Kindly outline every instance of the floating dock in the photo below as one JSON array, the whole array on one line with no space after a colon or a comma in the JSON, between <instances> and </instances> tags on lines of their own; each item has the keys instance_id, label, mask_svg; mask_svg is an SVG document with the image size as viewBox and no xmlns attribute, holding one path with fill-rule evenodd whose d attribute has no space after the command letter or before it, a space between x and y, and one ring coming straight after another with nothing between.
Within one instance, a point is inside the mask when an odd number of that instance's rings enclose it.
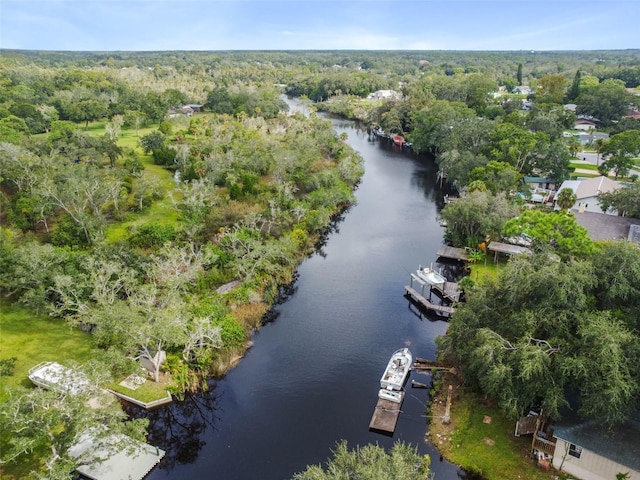
<instances>
[{"instance_id":1,"label":"floating dock","mask_svg":"<svg viewBox=\"0 0 640 480\"><path fill-rule=\"evenodd\" d=\"M389 433L394 433L401 410L402 402L396 403L389 400L379 398L369 425L369 429ZM404 391L402 391L402 401L404 398Z\"/></svg>"}]
</instances>

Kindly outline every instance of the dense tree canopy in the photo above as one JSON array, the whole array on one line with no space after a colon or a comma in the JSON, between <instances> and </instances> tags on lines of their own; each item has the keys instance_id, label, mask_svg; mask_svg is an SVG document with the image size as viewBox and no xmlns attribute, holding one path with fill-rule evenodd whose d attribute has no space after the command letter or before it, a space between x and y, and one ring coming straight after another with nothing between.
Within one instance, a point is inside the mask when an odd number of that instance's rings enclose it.
<instances>
[{"instance_id":1,"label":"dense tree canopy","mask_svg":"<svg viewBox=\"0 0 640 480\"><path fill-rule=\"evenodd\" d=\"M613 121L617 121L628 112L628 106L632 100L629 94L627 93L623 82L618 80L608 79L603 82L581 94L576 101L578 104L578 113L583 114L590 115L596 118L605 125L609 125Z\"/></svg>"},{"instance_id":2,"label":"dense tree canopy","mask_svg":"<svg viewBox=\"0 0 640 480\"><path fill-rule=\"evenodd\" d=\"M545 255L522 255L512 259L500 275L496 283L478 285L469 292L467 302L456 311L446 336L439 341L443 354L461 364L466 380L472 387L497 400L500 406L513 417L526 413L531 407L538 406L556 419L568 405L584 416L595 415L613 423L623 420L639 404L640 378L635 366L640 359L640 338L637 333L638 310L619 317L602 295L609 288L599 275L615 249L615 261L635 266L618 272L610 270L608 275L616 275L623 285L630 285L637 277L638 247L612 245L610 249L599 250L591 259L562 262ZM621 295L632 295L636 303L637 293L622 287ZM573 392L577 393L578 403L573 398Z\"/></svg>"},{"instance_id":3,"label":"dense tree canopy","mask_svg":"<svg viewBox=\"0 0 640 480\"><path fill-rule=\"evenodd\" d=\"M476 190L446 205L441 214L447 225L446 237L456 246L475 248L488 237L495 239L499 237L505 223L517 213L518 208L501 193L495 196L488 192Z\"/></svg>"},{"instance_id":4,"label":"dense tree canopy","mask_svg":"<svg viewBox=\"0 0 640 480\"><path fill-rule=\"evenodd\" d=\"M535 250L542 253L552 251L564 259L574 256L582 256L595 251L595 245L588 235L586 229L578 224L573 215L564 211L559 211L547 213L537 210L526 210L517 217L509 220L503 225L502 236L509 237L525 234L533 239L533 246Z\"/></svg>"}]
</instances>

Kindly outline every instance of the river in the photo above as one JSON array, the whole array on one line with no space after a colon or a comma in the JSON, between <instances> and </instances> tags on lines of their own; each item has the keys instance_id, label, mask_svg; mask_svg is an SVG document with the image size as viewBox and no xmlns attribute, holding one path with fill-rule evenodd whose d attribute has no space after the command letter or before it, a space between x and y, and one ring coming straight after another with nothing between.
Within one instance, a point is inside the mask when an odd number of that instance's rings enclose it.
<instances>
[{"instance_id":1,"label":"river","mask_svg":"<svg viewBox=\"0 0 640 480\"><path fill-rule=\"evenodd\" d=\"M149 442L168 451L163 463L149 475L148 480L167 479L286 480L309 464L324 463L339 440L346 439L350 447L373 443L389 448L398 439L412 444L431 457L436 480L453 480L463 476L458 468L441 459L437 451L424 440L427 424L425 408L428 401L428 390L408 388L395 434L391 437L369 431L368 426L376 404L380 377L392 352L407 345L415 357L436 358L435 338L447 330L447 322L421 314L405 297L403 288L419 264L436 263L436 253L443 240L443 230L436 221L441 194L436 185L436 167L431 159L402 152L392 145L382 145L357 128L355 122L333 119L337 133L348 133L347 143L363 155L366 172L356 192L357 204L346 211L320 249L299 265L298 276L283 302L275 306L269 321L254 336L254 345L237 367L220 380L211 382L211 390L147 414L151 420ZM430 376L412 372L412 378L429 384ZM451 266L442 266L451 275Z\"/></svg>"}]
</instances>

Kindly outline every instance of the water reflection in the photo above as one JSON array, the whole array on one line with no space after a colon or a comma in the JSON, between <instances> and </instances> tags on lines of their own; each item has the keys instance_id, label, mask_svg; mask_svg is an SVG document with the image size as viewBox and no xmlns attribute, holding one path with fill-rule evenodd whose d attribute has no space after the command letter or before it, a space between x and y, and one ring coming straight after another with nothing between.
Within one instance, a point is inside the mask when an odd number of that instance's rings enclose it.
<instances>
[{"instance_id":1,"label":"water reflection","mask_svg":"<svg viewBox=\"0 0 640 480\"><path fill-rule=\"evenodd\" d=\"M436 359L436 337L445 333L448 324L440 318L419 319L404 296L404 287L419 264L437 263L436 253L443 240L443 229L437 222L439 189L435 180L436 166L431 159L407 153L373 140L363 129L348 121L332 120L338 134L347 133L347 142L363 156L366 171L356 192L357 202L346 214L336 218L318 246L318 250L300 265L295 281L281 290L282 303L276 304L260 330L254 334L254 346L236 368L214 385L211 391L150 413L153 433L149 441L168 451L169 460L151 473L147 480L221 477L227 480L284 480L311 464L324 463L339 440L347 440L350 447L374 443L389 449L398 439L416 446L421 454L429 454L434 460L432 467L438 480L459 479L459 468L439 459L438 451L425 440L428 389L409 389L395 433L391 438L369 431L368 426L376 404L380 377L393 350L408 344L416 357ZM457 278L456 265L441 265L452 279ZM430 377L412 372L418 382L430 384Z\"/></svg>"},{"instance_id":2,"label":"water reflection","mask_svg":"<svg viewBox=\"0 0 640 480\"><path fill-rule=\"evenodd\" d=\"M206 443L203 438L204 434L207 429L215 430L218 422L218 398L216 394L216 386L214 382L210 382L208 391L196 395L186 394L183 401L174 401L170 407L161 407L150 411L132 404L126 404L125 409L134 418L149 418L148 443L165 450L166 454L159 467L160 469L171 470L178 464L187 464L196 462L202 449Z\"/></svg>"}]
</instances>

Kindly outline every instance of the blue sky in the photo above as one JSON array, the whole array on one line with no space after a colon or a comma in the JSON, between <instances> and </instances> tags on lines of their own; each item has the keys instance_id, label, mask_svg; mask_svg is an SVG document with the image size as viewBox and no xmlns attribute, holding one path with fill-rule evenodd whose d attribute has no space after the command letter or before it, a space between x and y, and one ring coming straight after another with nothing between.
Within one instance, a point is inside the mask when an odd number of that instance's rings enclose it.
<instances>
[{"instance_id":1,"label":"blue sky","mask_svg":"<svg viewBox=\"0 0 640 480\"><path fill-rule=\"evenodd\" d=\"M340 0L0 0L0 47L11 49L133 51L156 50L295 50L359 49L380 50L575 50L640 48L640 0L384 0L354 1Z\"/></svg>"}]
</instances>

